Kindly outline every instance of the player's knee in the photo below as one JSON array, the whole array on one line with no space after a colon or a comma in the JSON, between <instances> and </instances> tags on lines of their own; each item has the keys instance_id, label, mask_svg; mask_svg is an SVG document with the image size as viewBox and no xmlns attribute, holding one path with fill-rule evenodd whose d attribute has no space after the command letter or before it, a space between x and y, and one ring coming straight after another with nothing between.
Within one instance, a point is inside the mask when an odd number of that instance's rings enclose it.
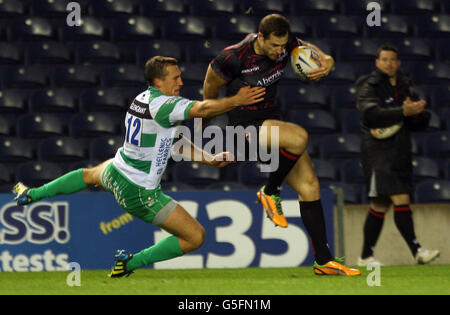
<instances>
[{"instance_id":1,"label":"player's knee","mask_svg":"<svg viewBox=\"0 0 450 315\"><path fill-rule=\"evenodd\" d=\"M304 179L300 185L300 188L298 192L304 201L314 201L319 199L320 197L320 185L317 176L314 174L309 175L311 176L307 176L305 180Z\"/></svg>"},{"instance_id":2,"label":"player's knee","mask_svg":"<svg viewBox=\"0 0 450 315\"><path fill-rule=\"evenodd\" d=\"M190 242L191 247L190 250L191 251L195 250L201 247L203 244L205 240L205 237L206 233L204 228L202 227L204 226L199 225L199 226L193 234L192 234Z\"/></svg>"},{"instance_id":3,"label":"player's knee","mask_svg":"<svg viewBox=\"0 0 450 315\"><path fill-rule=\"evenodd\" d=\"M86 185L91 186L95 185L94 174L95 173L93 168L83 168L83 179Z\"/></svg>"},{"instance_id":4,"label":"player's knee","mask_svg":"<svg viewBox=\"0 0 450 315\"><path fill-rule=\"evenodd\" d=\"M299 155L303 153L306 149L308 142L309 135L305 129L301 127L298 127L293 133L293 140L294 138L293 147L288 150L292 152L291 153Z\"/></svg>"}]
</instances>

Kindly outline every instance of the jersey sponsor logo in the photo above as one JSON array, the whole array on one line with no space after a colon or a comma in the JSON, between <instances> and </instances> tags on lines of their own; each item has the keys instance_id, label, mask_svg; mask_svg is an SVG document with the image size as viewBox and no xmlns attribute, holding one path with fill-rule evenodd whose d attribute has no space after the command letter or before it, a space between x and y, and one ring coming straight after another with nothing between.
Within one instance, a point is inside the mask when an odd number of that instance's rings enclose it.
<instances>
[{"instance_id":1,"label":"jersey sponsor logo","mask_svg":"<svg viewBox=\"0 0 450 315\"><path fill-rule=\"evenodd\" d=\"M257 67L254 67L250 69L245 69L240 72L244 74L246 73L249 73L257 71L260 69L259 66L255 66Z\"/></svg>"},{"instance_id":2,"label":"jersey sponsor logo","mask_svg":"<svg viewBox=\"0 0 450 315\"><path fill-rule=\"evenodd\" d=\"M145 113L147 109L148 108L142 107L141 107L133 103L132 103L130 107L130 110L134 111L140 114L145 114Z\"/></svg>"},{"instance_id":3,"label":"jersey sponsor logo","mask_svg":"<svg viewBox=\"0 0 450 315\"><path fill-rule=\"evenodd\" d=\"M166 138L162 138L160 141L157 155L156 160L156 166L159 167L164 165L168 162L167 161L172 144L172 138L168 137Z\"/></svg>"},{"instance_id":4,"label":"jersey sponsor logo","mask_svg":"<svg viewBox=\"0 0 450 315\"><path fill-rule=\"evenodd\" d=\"M261 79L263 80L258 80L257 86L268 86L274 83L279 80L282 76L284 72L284 70L277 70L275 73L267 77L263 78Z\"/></svg>"}]
</instances>

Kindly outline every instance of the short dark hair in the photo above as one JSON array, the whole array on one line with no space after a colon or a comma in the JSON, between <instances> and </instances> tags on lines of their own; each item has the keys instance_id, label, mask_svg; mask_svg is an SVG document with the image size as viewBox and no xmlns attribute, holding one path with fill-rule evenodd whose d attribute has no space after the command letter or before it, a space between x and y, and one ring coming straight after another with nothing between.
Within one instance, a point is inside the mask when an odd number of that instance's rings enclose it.
<instances>
[{"instance_id":1,"label":"short dark hair","mask_svg":"<svg viewBox=\"0 0 450 315\"><path fill-rule=\"evenodd\" d=\"M154 79L158 78L163 80L167 74L165 67L168 65L178 65L178 60L174 58L170 57L158 56L154 56L147 61L145 65L145 77L148 85L154 85Z\"/></svg>"},{"instance_id":2,"label":"short dark hair","mask_svg":"<svg viewBox=\"0 0 450 315\"><path fill-rule=\"evenodd\" d=\"M394 44L390 43L386 43L382 45L377 49L377 59L379 58L381 51L392 51L396 53L398 58L398 50L396 46Z\"/></svg>"},{"instance_id":3,"label":"short dark hair","mask_svg":"<svg viewBox=\"0 0 450 315\"><path fill-rule=\"evenodd\" d=\"M261 21L259 25L258 31L262 34L265 39L269 38L271 34L277 37L281 37L291 33L290 24L289 20L283 16L279 14L271 14L264 17Z\"/></svg>"}]
</instances>

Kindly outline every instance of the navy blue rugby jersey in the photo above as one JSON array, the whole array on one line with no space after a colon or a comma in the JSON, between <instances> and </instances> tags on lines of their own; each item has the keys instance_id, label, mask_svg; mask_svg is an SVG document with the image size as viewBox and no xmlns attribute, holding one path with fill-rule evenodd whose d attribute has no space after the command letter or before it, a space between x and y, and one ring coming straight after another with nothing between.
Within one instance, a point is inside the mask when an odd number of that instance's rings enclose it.
<instances>
[{"instance_id":1,"label":"navy blue rugby jersey","mask_svg":"<svg viewBox=\"0 0 450 315\"><path fill-rule=\"evenodd\" d=\"M229 96L235 95L242 86L264 86L267 90L263 101L252 105L238 107L228 113L230 125L249 125L253 122L269 119L281 119L281 111L277 101L277 89L278 83L282 77L285 67L290 61L290 51L296 47L302 45L301 40L290 34L287 45L278 59L275 62L266 56L256 54L253 44L257 38L257 33L251 33L243 40L237 44L225 48L217 57L212 60L210 64L215 73L227 82L226 89L226 95Z\"/></svg>"}]
</instances>

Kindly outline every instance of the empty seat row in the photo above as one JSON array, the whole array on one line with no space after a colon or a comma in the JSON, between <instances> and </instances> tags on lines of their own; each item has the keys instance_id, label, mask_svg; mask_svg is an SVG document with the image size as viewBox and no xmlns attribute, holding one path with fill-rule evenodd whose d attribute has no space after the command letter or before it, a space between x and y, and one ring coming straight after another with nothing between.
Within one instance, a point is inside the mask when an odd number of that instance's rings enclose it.
<instances>
[{"instance_id":1,"label":"empty seat row","mask_svg":"<svg viewBox=\"0 0 450 315\"><path fill-rule=\"evenodd\" d=\"M228 17L205 18L196 16L184 15L158 19L144 16L134 16L113 18L81 17L79 26L68 26L65 20L50 21L44 18L38 17L14 18L11 22L2 27L4 36L10 41L25 41L58 40L64 41L109 40L117 42L144 41L155 39L168 39L185 41L199 38L210 39L240 40L249 33L257 31L259 19L245 15L235 15ZM351 37L407 37L444 38L450 34L448 27L450 16L445 14L438 14L422 16L407 17L384 14L380 25L375 27L367 26L365 18L340 15L317 17L309 17L287 16L292 22L292 29L294 33L304 37L324 38Z\"/></svg>"},{"instance_id":2,"label":"empty seat row","mask_svg":"<svg viewBox=\"0 0 450 315\"><path fill-rule=\"evenodd\" d=\"M362 15L366 13L368 0L361 1L343 0L307 0L300 3L295 0L224 0L217 1L203 0L190 1L186 0L117 0L113 1L103 0L90 1L80 0L79 3L83 13L98 16L118 16L138 14L149 16L166 16L170 14L184 14L188 13L201 16L231 15L238 13L245 13L260 16L273 12L282 13L287 12L298 15L319 15L340 12L350 15ZM0 6L0 16L18 16L28 13L33 15L51 17L61 17L67 14L67 4L71 1L21 0L3 0ZM391 12L404 15L434 13L438 12L449 13L450 9L447 1L414 0L410 1L399 1L385 0L380 3L380 9L384 12Z\"/></svg>"}]
</instances>

